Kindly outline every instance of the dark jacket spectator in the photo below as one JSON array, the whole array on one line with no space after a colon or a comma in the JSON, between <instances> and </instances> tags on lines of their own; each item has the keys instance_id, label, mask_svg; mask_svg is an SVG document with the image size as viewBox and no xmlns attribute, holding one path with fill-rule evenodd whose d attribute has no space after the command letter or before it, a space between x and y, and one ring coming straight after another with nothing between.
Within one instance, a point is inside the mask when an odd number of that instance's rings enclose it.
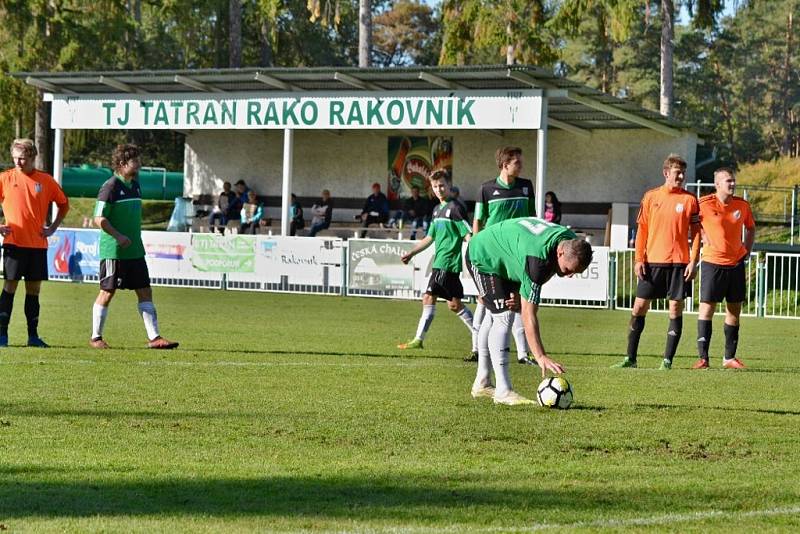
<instances>
[{"instance_id":1,"label":"dark jacket spectator","mask_svg":"<svg viewBox=\"0 0 800 534\"><path fill-rule=\"evenodd\" d=\"M360 216L363 228L367 228L371 224L384 224L388 221L389 213L389 202L386 196L382 193L380 184L374 183L372 186L372 194L366 200ZM367 233L365 229L361 234L361 238L366 237Z\"/></svg>"}]
</instances>

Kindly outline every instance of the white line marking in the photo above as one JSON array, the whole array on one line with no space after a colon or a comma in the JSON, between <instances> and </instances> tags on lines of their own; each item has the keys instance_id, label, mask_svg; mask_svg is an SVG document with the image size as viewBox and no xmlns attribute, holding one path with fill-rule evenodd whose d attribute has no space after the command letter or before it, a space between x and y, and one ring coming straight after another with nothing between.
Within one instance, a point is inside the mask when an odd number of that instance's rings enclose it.
<instances>
[{"instance_id":1,"label":"white line marking","mask_svg":"<svg viewBox=\"0 0 800 534\"><path fill-rule=\"evenodd\" d=\"M740 519L744 518L800 514L800 506L737 512L712 510L701 512L682 514L667 514L659 516L644 517L625 519L610 519L591 521L582 521L570 523L540 523L522 528L494 528L488 530L492 532L535 532L554 529L568 529L594 527L607 528L637 526L665 525L676 523L701 521L707 519Z\"/></svg>"}]
</instances>

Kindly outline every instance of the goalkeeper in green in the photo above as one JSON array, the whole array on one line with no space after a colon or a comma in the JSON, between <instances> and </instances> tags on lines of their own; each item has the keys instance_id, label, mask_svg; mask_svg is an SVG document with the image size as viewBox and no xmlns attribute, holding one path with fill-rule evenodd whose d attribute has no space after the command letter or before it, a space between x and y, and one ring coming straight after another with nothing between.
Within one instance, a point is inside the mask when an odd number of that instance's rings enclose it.
<instances>
[{"instance_id":1,"label":"goalkeeper in green","mask_svg":"<svg viewBox=\"0 0 800 534\"><path fill-rule=\"evenodd\" d=\"M559 374L565 370L559 363L549 358L544 348L539 331L538 310L542 285L554 275L568 277L586 270L593 259L590 243L578 238L570 229L532 217L525 217L501 222L486 229L474 236L468 245L467 266L488 312L492 313L492 322L488 337L488 355L485 350L480 350L477 375L471 391L473 398L492 397L496 404L517 405L535 403L513 391L508 371L509 351L509 335L514 319L514 311L519 302L527 342L544 376L547 371ZM496 387L491 385L491 372L494 371Z\"/></svg>"}]
</instances>

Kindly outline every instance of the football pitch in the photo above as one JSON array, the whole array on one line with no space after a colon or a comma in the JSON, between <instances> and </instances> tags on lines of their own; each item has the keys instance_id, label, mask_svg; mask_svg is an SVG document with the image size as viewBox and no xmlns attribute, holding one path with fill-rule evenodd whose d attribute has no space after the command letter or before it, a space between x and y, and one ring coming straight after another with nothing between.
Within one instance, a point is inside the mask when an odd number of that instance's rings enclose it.
<instances>
[{"instance_id":1,"label":"football pitch","mask_svg":"<svg viewBox=\"0 0 800 534\"><path fill-rule=\"evenodd\" d=\"M0 351L0 525L10 531L163 531L491 532L655 530L688 532L800 530L800 321L743 318L739 356L750 368L744 372L720 370L724 339L720 314L714 319L713 370L689 371L695 359L696 315L688 315L673 372L657 371L668 324L665 314L650 313L642 340L639 370L609 370L624 354L628 312L548 308L540 310L544 342L553 357L565 365L576 401L568 411L499 406L469 397L475 367L461 361L470 348L465 327L440 303L424 351L402 352L394 345L413 337L420 310L419 302L162 288L153 289L163 335L182 342L178 351L143 350L146 339L132 293L120 293L111 305L105 336L114 350L89 350L91 307L98 286L49 283L43 287L40 333L53 349L26 349L22 295L17 295L8 348ZM515 389L534 398L539 369L511 364Z\"/></svg>"}]
</instances>

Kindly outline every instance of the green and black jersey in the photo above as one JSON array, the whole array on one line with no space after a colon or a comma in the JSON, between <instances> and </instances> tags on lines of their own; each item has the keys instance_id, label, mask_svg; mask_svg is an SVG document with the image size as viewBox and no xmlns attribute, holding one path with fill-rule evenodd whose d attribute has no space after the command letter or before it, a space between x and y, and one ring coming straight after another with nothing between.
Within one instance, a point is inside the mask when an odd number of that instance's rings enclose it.
<instances>
[{"instance_id":1,"label":"green and black jersey","mask_svg":"<svg viewBox=\"0 0 800 534\"><path fill-rule=\"evenodd\" d=\"M435 248L433 268L455 273L460 273L462 269L462 244L464 237L471 232L467 216L462 206L456 201L448 199L447 203L443 202L434 208L430 225L427 233L434 241Z\"/></svg>"},{"instance_id":2,"label":"green and black jersey","mask_svg":"<svg viewBox=\"0 0 800 534\"><path fill-rule=\"evenodd\" d=\"M500 222L476 234L469 242L469 260L478 272L497 276L510 281L520 283L520 293L522 297L531 302L538 304L540 300L541 286L557 272L557 246L559 242L577 238L576 234L568 228L533 217L527 217Z\"/></svg>"},{"instance_id":3,"label":"green and black jersey","mask_svg":"<svg viewBox=\"0 0 800 534\"><path fill-rule=\"evenodd\" d=\"M130 239L131 244L123 249L111 235L101 230L100 237L100 259L137 259L146 256L141 236L142 203L140 186L137 179L127 182L115 175L105 182L100 188L94 212L95 217L104 216L116 230Z\"/></svg>"},{"instance_id":4,"label":"green and black jersey","mask_svg":"<svg viewBox=\"0 0 800 534\"><path fill-rule=\"evenodd\" d=\"M495 179L485 182L480 188L475 207L475 219L481 221L485 228L502 221L514 218L535 216L534 186L530 180L517 177L512 184L508 186L499 176Z\"/></svg>"}]
</instances>

